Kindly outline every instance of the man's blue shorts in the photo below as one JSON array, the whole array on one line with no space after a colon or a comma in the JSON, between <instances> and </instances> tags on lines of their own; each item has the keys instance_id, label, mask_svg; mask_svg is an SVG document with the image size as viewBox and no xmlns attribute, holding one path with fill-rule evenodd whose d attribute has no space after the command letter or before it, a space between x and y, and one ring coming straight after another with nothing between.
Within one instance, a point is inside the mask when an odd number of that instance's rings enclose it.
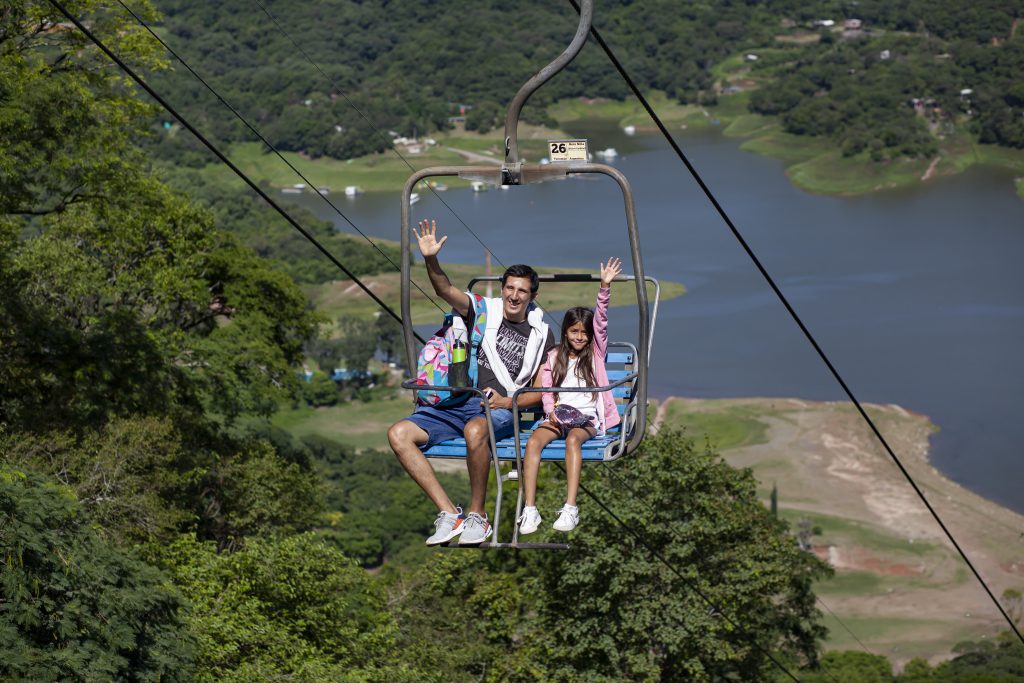
<instances>
[{"instance_id":1,"label":"man's blue shorts","mask_svg":"<svg viewBox=\"0 0 1024 683\"><path fill-rule=\"evenodd\" d=\"M473 418L485 415L481 397L474 396L461 405L456 407L439 409L434 407L423 406L417 407L414 413L406 418L428 433L428 441L420 447L425 450L437 444L451 439L463 437L465 425ZM512 411L507 409L491 409L491 416L496 441L513 435L514 428Z\"/></svg>"}]
</instances>

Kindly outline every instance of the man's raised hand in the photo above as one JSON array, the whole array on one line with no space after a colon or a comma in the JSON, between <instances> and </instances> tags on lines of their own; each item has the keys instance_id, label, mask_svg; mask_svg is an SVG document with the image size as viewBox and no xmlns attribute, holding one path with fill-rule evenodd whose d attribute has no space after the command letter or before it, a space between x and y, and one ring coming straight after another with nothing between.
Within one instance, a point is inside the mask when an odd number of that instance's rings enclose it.
<instances>
[{"instance_id":1,"label":"man's raised hand","mask_svg":"<svg viewBox=\"0 0 1024 683\"><path fill-rule=\"evenodd\" d=\"M442 236L439 241L436 237L436 220L421 220L419 223L419 232L415 227L411 228L417 240L421 254L426 258L438 254L447 239L447 236Z\"/></svg>"}]
</instances>

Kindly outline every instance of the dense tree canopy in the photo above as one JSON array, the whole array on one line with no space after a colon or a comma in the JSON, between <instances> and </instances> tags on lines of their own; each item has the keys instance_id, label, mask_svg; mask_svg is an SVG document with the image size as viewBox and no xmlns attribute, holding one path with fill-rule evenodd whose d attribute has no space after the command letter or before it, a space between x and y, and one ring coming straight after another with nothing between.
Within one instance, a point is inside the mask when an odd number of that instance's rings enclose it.
<instances>
[{"instance_id":1,"label":"dense tree canopy","mask_svg":"<svg viewBox=\"0 0 1024 683\"><path fill-rule=\"evenodd\" d=\"M281 539L255 540L235 553L218 553L214 546L185 538L160 551L158 562L168 570L192 604L187 620L196 638L197 681L246 683L258 680L335 681L347 683L419 680L394 652L395 623L386 610L385 595L378 582L336 550L307 534Z\"/></svg>"},{"instance_id":2,"label":"dense tree canopy","mask_svg":"<svg viewBox=\"0 0 1024 683\"><path fill-rule=\"evenodd\" d=\"M0 679L25 681L82 680L191 681L191 636L178 614L183 602L180 594L167 577L132 554L108 543L92 526L70 491L43 479L0 464Z\"/></svg>"},{"instance_id":3,"label":"dense tree canopy","mask_svg":"<svg viewBox=\"0 0 1024 683\"><path fill-rule=\"evenodd\" d=\"M637 82L683 102L715 103L720 95L715 69L729 56L769 47L786 55L753 65L765 92L755 91L752 110L781 117L785 129L794 134L834 138L848 156L867 151L874 158L933 155L944 126L962 127L985 142L1024 148L1023 113L1017 77L1024 65L1021 31L1011 35L1015 20L1024 17L1023 0L992 0L966 5L958 0L840 3L830 1L782 2L596 0L595 25ZM389 129L408 136L440 128L465 105L467 129L485 131L502 125L505 108L522 82L566 47L578 21L569 3L474 3L471 11L456 3L384 2L266 3L273 18L253 6L188 0L161 0L170 42L212 79L218 89L251 118L278 148L346 158L386 149ZM524 110L524 121L550 123L544 108L556 99L571 97L627 98L629 92L599 49L591 43L568 68L536 94ZM181 70L162 74L158 84L224 140L244 140L250 136ZM840 27L845 19L860 20L862 28L846 32ZM831 29L817 29L813 23L827 18L837 23ZM913 99L927 101L927 111L913 109ZM812 31L821 30L820 41L801 38ZM974 91L962 101L963 89Z\"/></svg>"}]
</instances>

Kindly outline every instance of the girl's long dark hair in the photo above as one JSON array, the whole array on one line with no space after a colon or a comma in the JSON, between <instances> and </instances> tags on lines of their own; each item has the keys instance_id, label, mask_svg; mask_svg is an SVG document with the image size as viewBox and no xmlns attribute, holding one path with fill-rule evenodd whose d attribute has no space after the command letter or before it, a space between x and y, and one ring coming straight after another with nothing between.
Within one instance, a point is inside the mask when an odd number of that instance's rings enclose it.
<instances>
[{"instance_id":1,"label":"girl's long dark hair","mask_svg":"<svg viewBox=\"0 0 1024 683\"><path fill-rule=\"evenodd\" d=\"M576 374L583 381L585 386L597 386L596 379L593 369L594 314L593 310L583 307L575 307L567 310L561 326L561 340L552 370L552 387L560 387L566 376L569 359L569 351L571 347L568 340L568 329L578 323L583 323L590 342L579 352L576 365ZM596 399L597 393L591 395Z\"/></svg>"}]
</instances>

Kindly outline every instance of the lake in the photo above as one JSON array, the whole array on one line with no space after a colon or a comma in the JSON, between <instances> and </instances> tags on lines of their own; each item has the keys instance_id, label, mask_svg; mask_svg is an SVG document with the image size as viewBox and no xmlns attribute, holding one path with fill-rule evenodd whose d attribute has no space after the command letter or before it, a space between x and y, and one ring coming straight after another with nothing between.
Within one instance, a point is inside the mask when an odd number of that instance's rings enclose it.
<instances>
[{"instance_id":1,"label":"lake","mask_svg":"<svg viewBox=\"0 0 1024 683\"><path fill-rule=\"evenodd\" d=\"M781 162L741 151L738 141L714 133L679 133L680 145L853 392L861 402L894 403L928 416L941 429L932 439L931 462L948 476L985 497L1024 513L1024 448L1024 357L1024 267L1024 202L1015 197L1011 175L982 168L912 188L857 197L816 196L790 185ZM614 146L622 155L612 163L629 177L635 194L646 274L687 285L688 293L661 306L654 341L650 387L653 397L794 397L815 400L846 400L844 393L694 181L660 136L649 134L628 138L614 127L589 127L571 132L591 139L591 150ZM629 256L620 192L609 178L585 178L479 193L459 189L440 194L480 241L434 197L426 193L413 208L414 219L434 217L449 237L441 261L483 263L484 242L501 263L593 268L610 255ZM331 199L369 236L399 239L398 192L347 198L336 193ZM636 317L626 309L612 309L612 339L635 336ZM352 229L315 196L303 196L298 202L350 233Z\"/></svg>"}]
</instances>

